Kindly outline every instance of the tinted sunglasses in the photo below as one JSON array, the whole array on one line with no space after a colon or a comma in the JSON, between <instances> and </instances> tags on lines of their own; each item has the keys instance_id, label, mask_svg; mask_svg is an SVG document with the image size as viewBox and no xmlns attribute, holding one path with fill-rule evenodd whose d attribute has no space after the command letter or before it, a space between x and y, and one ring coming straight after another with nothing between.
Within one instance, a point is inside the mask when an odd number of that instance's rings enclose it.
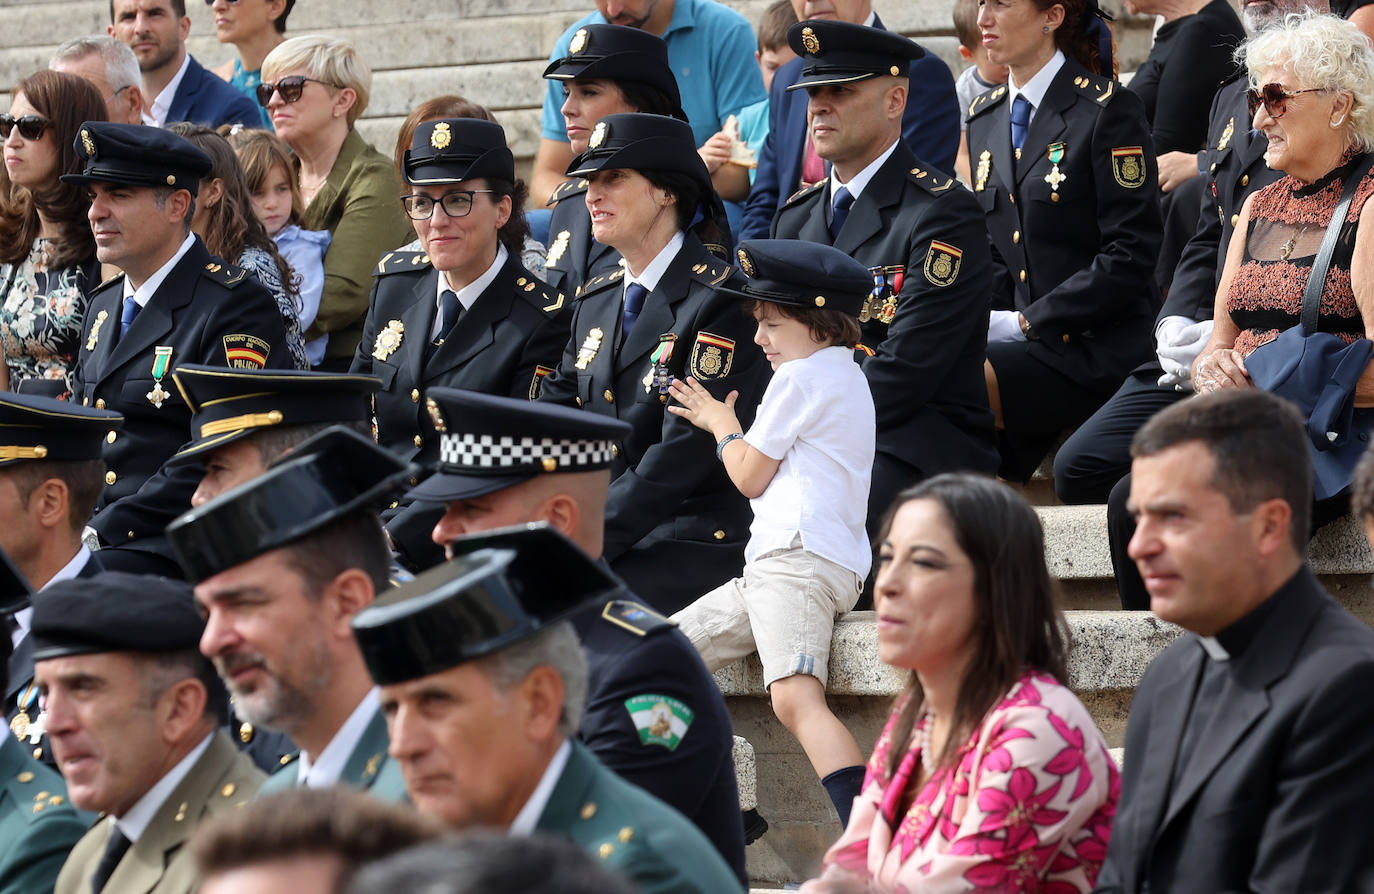
<instances>
[{"instance_id":1,"label":"tinted sunglasses","mask_svg":"<svg viewBox=\"0 0 1374 894\"><path fill-rule=\"evenodd\" d=\"M295 103L301 98L306 82L314 82L330 87L335 86L327 82L316 79L298 75L293 75L282 78L275 82L262 82L256 88L256 96L259 103L263 108L267 107L274 92L279 93L285 103Z\"/></svg>"},{"instance_id":2,"label":"tinted sunglasses","mask_svg":"<svg viewBox=\"0 0 1374 894\"><path fill-rule=\"evenodd\" d=\"M27 115L17 118L9 114L1 114L0 119L0 138L8 139L13 129L17 126L22 139L32 141L40 139L46 129L53 126L51 121L37 115Z\"/></svg>"},{"instance_id":3,"label":"tinted sunglasses","mask_svg":"<svg viewBox=\"0 0 1374 894\"><path fill-rule=\"evenodd\" d=\"M1320 92L1325 88L1314 88L1292 91L1284 91L1280 85L1275 83L1265 84L1260 90L1250 89L1246 91L1247 107L1252 121L1259 106L1263 104L1269 116L1276 120L1282 117L1286 112L1287 104L1289 99L1300 94L1315 92Z\"/></svg>"}]
</instances>

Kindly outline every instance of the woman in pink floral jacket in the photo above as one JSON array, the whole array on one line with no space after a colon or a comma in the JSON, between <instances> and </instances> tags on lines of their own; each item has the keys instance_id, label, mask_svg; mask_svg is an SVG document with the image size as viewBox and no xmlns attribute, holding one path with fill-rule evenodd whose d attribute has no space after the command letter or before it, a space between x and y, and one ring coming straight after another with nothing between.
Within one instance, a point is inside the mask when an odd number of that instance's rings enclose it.
<instances>
[{"instance_id":1,"label":"woman in pink floral jacket","mask_svg":"<svg viewBox=\"0 0 1374 894\"><path fill-rule=\"evenodd\" d=\"M1121 787L1118 772L1089 713L1066 686L1066 636L1054 586L1044 562L1043 533L1035 512L1006 486L970 475L940 475L901 494L880 538L875 598L881 660L913 672L876 745L847 829L826 855L824 874L801 889L812 894L875 891L893 894L940 892L1041 892L1063 894L1091 891L1104 857Z\"/></svg>"}]
</instances>

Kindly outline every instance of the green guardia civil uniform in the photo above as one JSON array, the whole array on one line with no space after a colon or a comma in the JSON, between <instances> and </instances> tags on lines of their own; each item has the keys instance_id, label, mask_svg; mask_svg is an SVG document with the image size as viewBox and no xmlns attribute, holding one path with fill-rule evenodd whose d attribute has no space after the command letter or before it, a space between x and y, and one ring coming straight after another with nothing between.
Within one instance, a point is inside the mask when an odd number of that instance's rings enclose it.
<instances>
[{"instance_id":1,"label":"green guardia civil uniform","mask_svg":"<svg viewBox=\"0 0 1374 894\"><path fill-rule=\"evenodd\" d=\"M66 783L58 773L33 758L12 735L0 736L0 894L23 894L51 891L71 849L85 832L93 817L74 809L67 799Z\"/></svg>"},{"instance_id":2,"label":"green guardia civil uniform","mask_svg":"<svg viewBox=\"0 0 1374 894\"><path fill-rule=\"evenodd\" d=\"M378 799L395 803L402 803L408 800L399 764L387 755L389 740L384 719L380 712L376 712L346 762L339 779L339 783L361 790ZM264 782L259 791L263 795L289 789L303 784L299 777L299 752L283 757L283 765Z\"/></svg>"}]
</instances>

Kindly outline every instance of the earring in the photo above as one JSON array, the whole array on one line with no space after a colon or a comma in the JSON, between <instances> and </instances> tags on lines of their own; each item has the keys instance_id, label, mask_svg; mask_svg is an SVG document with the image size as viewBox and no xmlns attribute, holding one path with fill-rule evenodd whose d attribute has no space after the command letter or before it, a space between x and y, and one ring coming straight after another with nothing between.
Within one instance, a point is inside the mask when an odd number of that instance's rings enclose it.
<instances>
[{"instance_id":1,"label":"earring","mask_svg":"<svg viewBox=\"0 0 1374 894\"><path fill-rule=\"evenodd\" d=\"M1049 34L1051 29L1050 29L1048 25L1046 25L1042 27L1042 29L1043 33L1048 34Z\"/></svg>"}]
</instances>

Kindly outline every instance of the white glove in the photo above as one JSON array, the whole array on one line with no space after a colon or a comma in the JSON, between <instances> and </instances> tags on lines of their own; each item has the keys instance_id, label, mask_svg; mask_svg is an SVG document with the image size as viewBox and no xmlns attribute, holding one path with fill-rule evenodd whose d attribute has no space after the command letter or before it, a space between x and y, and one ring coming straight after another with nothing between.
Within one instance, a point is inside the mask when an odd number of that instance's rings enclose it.
<instances>
[{"instance_id":1,"label":"white glove","mask_svg":"<svg viewBox=\"0 0 1374 894\"><path fill-rule=\"evenodd\" d=\"M1020 315L1018 311L991 310L990 313L987 342L992 343L997 343L1025 341L1026 338L1020 327Z\"/></svg>"},{"instance_id":2,"label":"white glove","mask_svg":"<svg viewBox=\"0 0 1374 894\"><path fill-rule=\"evenodd\" d=\"M1169 316L1161 320L1156 328L1157 356L1164 373L1157 382L1162 387L1172 386L1181 391L1191 389L1191 366L1208 342L1213 330L1214 320L1195 321L1183 316Z\"/></svg>"}]
</instances>

